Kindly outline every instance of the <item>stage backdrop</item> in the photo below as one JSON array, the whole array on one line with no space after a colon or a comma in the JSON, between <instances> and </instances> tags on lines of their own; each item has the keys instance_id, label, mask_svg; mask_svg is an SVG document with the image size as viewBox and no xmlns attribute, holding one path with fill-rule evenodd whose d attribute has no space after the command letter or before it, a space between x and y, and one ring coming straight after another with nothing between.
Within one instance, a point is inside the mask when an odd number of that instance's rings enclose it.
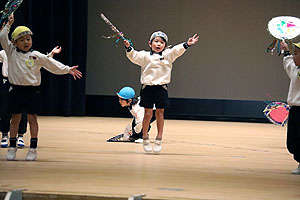
<instances>
[{"instance_id":1,"label":"stage backdrop","mask_svg":"<svg viewBox=\"0 0 300 200\"><path fill-rule=\"evenodd\" d=\"M131 39L136 50L149 49L148 43L151 33L158 30L164 31L169 36L169 45L174 45L185 41L196 33L200 35L199 42L191 48L173 64L172 79L169 89L169 97L184 98L216 99L251 100L262 100L266 99L265 93L269 93L275 100L285 100L287 95L289 80L282 66L282 57L266 53L267 46L273 41L267 30L267 23L273 17L281 15L289 15L299 17L300 0L213 0L209 1L201 0L163 0L144 1L138 0L89 0L88 23L88 43L87 78L86 93L93 95L114 95L122 86L131 85L139 92L140 86L140 67L131 63L125 56L124 45L120 41L118 49L112 46L113 40L106 40L100 35L108 35L112 33L109 27L100 19L99 15L102 11L127 37Z\"/></svg>"},{"instance_id":2,"label":"stage backdrop","mask_svg":"<svg viewBox=\"0 0 300 200\"><path fill-rule=\"evenodd\" d=\"M221 117L232 116L239 118L263 118L262 110L265 105L264 100L269 99L265 93L271 94L272 100L285 101L288 93L289 80L282 66L282 57L268 54L266 50L273 38L267 31L267 25L269 20L276 16L285 15L299 17L300 0L213 0L209 1L201 0L154 0L150 1L132 0L89 0L88 9L87 81L86 86L87 101L98 103L101 109L94 107L87 108L88 111L100 113L109 107L110 103L105 101L118 100L107 98L114 96L119 89L124 86L132 86L139 95L140 87L140 67L130 62L125 55L125 50L122 42L118 43L118 48L112 46L113 40L104 39L101 35L109 35L113 33L110 28L99 16L102 11L118 29L124 32L126 38L131 38L136 50L149 50L148 42L151 34L155 31L160 30L166 33L169 38L169 45L175 45L185 41L196 33L200 35L199 42L186 51L184 55L176 60L173 65L172 78L169 88L169 94L171 102L171 108L167 110L166 115L205 116L217 116Z\"/></svg>"}]
</instances>

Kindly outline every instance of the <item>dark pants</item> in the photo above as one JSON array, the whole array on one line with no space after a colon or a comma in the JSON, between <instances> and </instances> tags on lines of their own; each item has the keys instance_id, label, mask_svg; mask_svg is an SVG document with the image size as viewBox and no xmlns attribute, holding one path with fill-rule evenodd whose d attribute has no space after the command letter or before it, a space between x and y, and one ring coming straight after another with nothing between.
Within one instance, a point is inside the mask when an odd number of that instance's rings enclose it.
<instances>
[{"instance_id":1,"label":"dark pants","mask_svg":"<svg viewBox=\"0 0 300 200\"><path fill-rule=\"evenodd\" d=\"M300 106L292 106L289 112L288 126L287 129L287 139L286 144L287 142L287 148L290 153L293 154L295 160L300 163Z\"/></svg>"},{"instance_id":2,"label":"dark pants","mask_svg":"<svg viewBox=\"0 0 300 200\"><path fill-rule=\"evenodd\" d=\"M0 131L3 133L8 133L10 129L10 124L11 116L12 115L7 112L8 100L8 94L10 86L9 82L8 82L7 78L2 78L4 79L0 79L1 83L1 91L0 110ZM27 114L22 114L21 119L19 126L19 129L18 134L22 134L26 133L27 129Z\"/></svg>"}]
</instances>

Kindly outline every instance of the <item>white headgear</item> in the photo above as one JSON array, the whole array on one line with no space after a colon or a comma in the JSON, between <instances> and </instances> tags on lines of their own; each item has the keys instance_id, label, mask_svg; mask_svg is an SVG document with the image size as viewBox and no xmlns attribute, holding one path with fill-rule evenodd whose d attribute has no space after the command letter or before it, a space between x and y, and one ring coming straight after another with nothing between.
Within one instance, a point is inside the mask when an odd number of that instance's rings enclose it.
<instances>
[{"instance_id":1,"label":"white headgear","mask_svg":"<svg viewBox=\"0 0 300 200\"><path fill-rule=\"evenodd\" d=\"M150 40L151 42L154 38L159 37L163 38L166 42L167 44L168 40L168 36L163 32L161 31L157 31L153 33L150 38Z\"/></svg>"}]
</instances>

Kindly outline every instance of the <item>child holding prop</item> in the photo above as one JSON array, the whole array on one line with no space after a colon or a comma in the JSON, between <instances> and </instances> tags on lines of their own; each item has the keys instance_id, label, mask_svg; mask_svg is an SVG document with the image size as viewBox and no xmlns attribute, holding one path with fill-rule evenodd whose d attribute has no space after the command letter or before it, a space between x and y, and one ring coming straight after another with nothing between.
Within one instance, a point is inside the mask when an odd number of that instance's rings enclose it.
<instances>
[{"instance_id":1,"label":"child holding prop","mask_svg":"<svg viewBox=\"0 0 300 200\"><path fill-rule=\"evenodd\" d=\"M300 43L293 43L294 51L294 55L291 55L290 50L289 52L288 46L285 42L281 42L280 47L284 51L283 66L289 77L290 81L289 90L287 100L288 105L291 106L289 113L288 125L287 130L287 140L286 142L288 151L294 156L294 160L298 162L298 167L290 173L300 175Z\"/></svg>"},{"instance_id":2,"label":"child holding prop","mask_svg":"<svg viewBox=\"0 0 300 200\"><path fill-rule=\"evenodd\" d=\"M12 25L14 20L14 16L10 15L8 22L0 33L0 39L1 45L7 55L8 61L8 79L12 87L12 88L8 96L9 101L8 106L8 112L12 114L12 117L10 129L10 147L6 156L7 160L15 160L17 148L16 147L16 138L21 115L21 113L26 112L27 114L30 127L31 140L30 141L30 148L25 159L33 162L37 157L38 127L37 114L39 110L40 98L39 86L41 82L41 76L40 69L42 67L51 72L57 74L71 74L75 79L81 77L82 73L77 70L78 66L69 67L37 51L32 50L32 36L33 34L29 28L24 26L19 26L12 32L12 43L8 38L8 34Z\"/></svg>"},{"instance_id":3,"label":"child holding prop","mask_svg":"<svg viewBox=\"0 0 300 200\"><path fill-rule=\"evenodd\" d=\"M167 48L168 36L164 32L158 31L152 34L148 43L151 51L135 51L128 40L124 40L124 42L127 52L126 54L129 60L135 64L139 65L141 68L141 80L142 88L140 93L141 97L140 105L145 108L145 113L143 121L143 147L145 152L150 152L159 153L162 148L161 144L164 124L164 109L169 107L169 102L167 86L171 79L172 63L186 51L193 44L197 43L199 36L196 34L192 37L188 39L188 41L177 45L172 48ZM156 112L155 114L157 122L157 134L153 149L149 141L148 130L153 113L154 104L156 108Z\"/></svg>"}]
</instances>

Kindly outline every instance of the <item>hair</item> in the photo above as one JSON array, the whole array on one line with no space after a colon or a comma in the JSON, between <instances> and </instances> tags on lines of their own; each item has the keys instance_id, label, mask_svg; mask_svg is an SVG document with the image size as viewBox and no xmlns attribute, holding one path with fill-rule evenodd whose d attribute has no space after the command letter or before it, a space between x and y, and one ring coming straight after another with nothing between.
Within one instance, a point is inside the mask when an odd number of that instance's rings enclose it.
<instances>
[{"instance_id":1,"label":"hair","mask_svg":"<svg viewBox=\"0 0 300 200\"><path fill-rule=\"evenodd\" d=\"M132 100L131 105L135 105L139 102L139 98L137 97L136 97L132 98Z\"/></svg>"}]
</instances>

